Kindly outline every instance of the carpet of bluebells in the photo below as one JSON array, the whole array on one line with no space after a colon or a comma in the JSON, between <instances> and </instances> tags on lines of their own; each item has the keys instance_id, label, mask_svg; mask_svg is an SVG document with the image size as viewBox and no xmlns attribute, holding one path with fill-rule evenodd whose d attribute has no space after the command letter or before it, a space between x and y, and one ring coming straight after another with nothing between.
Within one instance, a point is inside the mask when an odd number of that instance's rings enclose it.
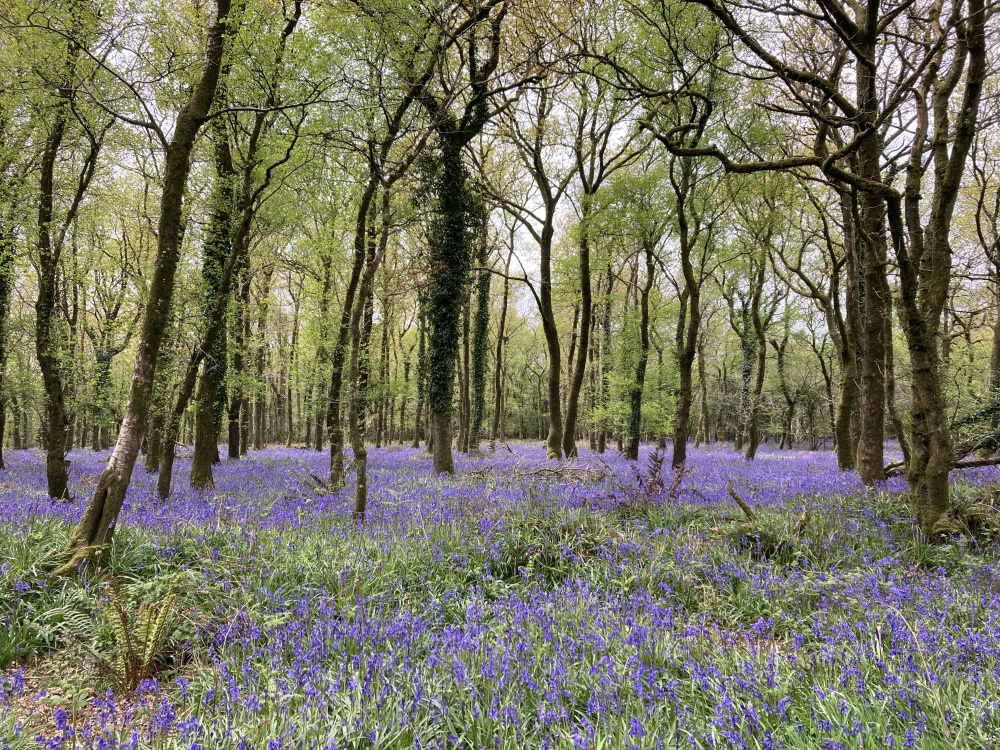
<instances>
[{"instance_id":1,"label":"carpet of bluebells","mask_svg":"<svg viewBox=\"0 0 1000 750\"><path fill-rule=\"evenodd\" d=\"M913 532L900 478L870 492L853 473L838 472L832 452L765 451L748 463L726 445L695 449L680 480L646 448L637 464L583 450L580 460L550 464L538 446L516 445L479 458L458 457L456 478L434 477L425 452L391 448L370 451L370 510L363 525L351 520L352 486L333 493L315 479L326 475L328 454L298 449L268 449L216 467L214 490L187 489L188 459L178 460L174 496L164 505L155 500L155 476L137 470L108 561L99 576L76 580L48 579L108 454L71 453L74 501L60 504L45 497L42 456L36 451L9 451L0 480L0 748L569 748L990 748L1000 734L1000 559L995 541L979 536L957 536L947 545L928 545ZM175 592L170 629L151 675L134 692L114 691L99 666L117 647L106 604L112 590L130 611ZM1000 472L992 468L955 473L955 505L984 502ZM727 490L731 486L758 516L752 529Z\"/></svg>"}]
</instances>

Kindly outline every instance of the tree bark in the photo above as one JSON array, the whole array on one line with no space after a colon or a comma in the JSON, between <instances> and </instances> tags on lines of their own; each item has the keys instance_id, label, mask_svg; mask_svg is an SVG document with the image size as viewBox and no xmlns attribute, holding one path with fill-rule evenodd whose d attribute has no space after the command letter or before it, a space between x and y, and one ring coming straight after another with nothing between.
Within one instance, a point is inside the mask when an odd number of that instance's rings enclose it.
<instances>
[{"instance_id":1,"label":"tree bark","mask_svg":"<svg viewBox=\"0 0 1000 750\"><path fill-rule=\"evenodd\" d=\"M38 252L38 293L35 305L36 319L36 354L41 372L46 401L46 474L48 494L51 498L68 499L68 473L65 455L67 448L67 418L64 399L64 389L55 327L56 305L56 277L59 264L60 242L53 243L52 234L55 166L66 127L68 102L62 100L57 106L56 114L43 149L40 167L40 181L37 246Z\"/></svg>"},{"instance_id":2,"label":"tree bark","mask_svg":"<svg viewBox=\"0 0 1000 750\"><path fill-rule=\"evenodd\" d=\"M646 274L645 282L640 292L639 304L640 312L640 347L635 367L635 382L632 386L630 396L630 411L628 440L626 458L633 461L638 460L638 455L641 433L641 407L650 345L649 334L649 295L654 283L655 271L653 242L647 239L644 243Z\"/></svg>"},{"instance_id":3,"label":"tree bark","mask_svg":"<svg viewBox=\"0 0 1000 750\"><path fill-rule=\"evenodd\" d=\"M509 277L510 265L513 254L513 232L511 238L511 248L505 264L503 291L501 301L500 315L495 355L493 379L494 401L494 406L491 430L491 452L495 451L496 441L504 439L500 432L501 427L503 383L502 378L502 366L507 313L510 285Z\"/></svg>"},{"instance_id":4,"label":"tree bark","mask_svg":"<svg viewBox=\"0 0 1000 750\"><path fill-rule=\"evenodd\" d=\"M344 480L343 431L341 424L341 405L343 385L343 372L350 335L350 325L357 289L360 282L366 254L366 243L368 235L369 215L374 210L372 202L378 187L377 175L372 171L365 189L361 196L356 217L354 240L354 255L351 273L345 294L337 340L332 356L327 423L330 441L330 484L334 487L340 486Z\"/></svg>"},{"instance_id":5,"label":"tree bark","mask_svg":"<svg viewBox=\"0 0 1000 750\"><path fill-rule=\"evenodd\" d=\"M214 123L216 175L212 203L212 212L205 242L202 276L205 287L203 308L208 314L217 307L224 265L232 250L235 170L228 135L223 120L217 119ZM215 420L217 393L225 371L226 359L226 340L224 308L223 315L210 351L203 361L203 369L196 400L195 437L190 480L190 487L214 487L212 464L218 455L218 436Z\"/></svg>"},{"instance_id":6,"label":"tree bark","mask_svg":"<svg viewBox=\"0 0 1000 750\"><path fill-rule=\"evenodd\" d=\"M7 339L11 292L13 288L15 268L14 263L14 254L15 250L13 233L5 215L7 209L6 200L10 197L6 193L6 185L0 183L0 470L5 469L3 451L8 403L6 385L6 369L8 353Z\"/></svg>"},{"instance_id":7,"label":"tree bark","mask_svg":"<svg viewBox=\"0 0 1000 750\"><path fill-rule=\"evenodd\" d=\"M911 359L911 455L907 472L912 510L924 535L937 540L954 531L948 481L954 455L941 372L940 335L941 316L948 297L952 270L952 251L949 239L954 211L971 146L976 136L979 107L987 71L986 23L987 13L983 0L969 0L968 11L947 74L939 76L938 66L944 62L945 52L941 50L917 87L915 133L902 199L892 195L886 200L890 230L899 271L900 287L900 315ZM921 192L925 187L925 148L929 148L934 180L929 210L921 210ZM957 109L952 96L964 72L966 85ZM952 109L959 113L953 131L950 126ZM929 115L933 115L934 132L929 134Z\"/></svg>"},{"instance_id":8,"label":"tree bark","mask_svg":"<svg viewBox=\"0 0 1000 750\"><path fill-rule=\"evenodd\" d=\"M567 458L578 457L576 438L580 395L588 364L588 356L593 309L590 257L590 246L588 232L591 196L585 193L581 200L581 227L578 254L581 295L581 309L578 346L567 399L563 451Z\"/></svg>"},{"instance_id":9,"label":"tree bark","mask_svg":"<svg viewBox=\"0 0 1000 750\"><path fill-rule=\"evenodd\" d=\"M754 285L750 314L755 338L756 360L756 376L750 402L746 428L746 448L744 456L748 461L754 459L758 448L760 439L759 430L759 415L762 391L764 383L766 362L766 344L765 329L760 311L761 298L763 293L764 277L766 263L763 258L760 260L758 273Z\"/></svg>"},{"instance_id":10,"label":"tree bark","mask_svg":"<svg viewBox=\"0 0 1000 750\"><path fill-rule=\"evenodd\" d=\"M690 435L690 413L692 401L693 375L693 366L700 339L701 309L701 278L696 276L692 261L693 241L697 238L698 230L696 225L695 237L692 238L686 210L686 200L691 191L690 174L692 166L688 160L681 164L681 181L674 180L673 167L677 160L671 162L671 180L674 190L676 205L675 212L677 224L681 266L684 284L676 332L676 353L679 375L679 384L673 441L672 466L676 470L685 464L688 439Z\"/></svg>"},{"instance_id":11,"label":"tree bark","mask_svg":"<svg viewBox=\"0 0 1000 750\"><path fill-rule=\"evenodd\" d=\"M203 65L199 80L185 105L177 115L172 138L166 148L160 211L157 236L157 254L149 289L128 402L114 451L96 486L92 500L70 538L67 548L72 557L56 574L72 574L88 561L100 558L101 552L110 541L129 485L146 424L158 355L170 313L179 248L183 195L187 180L190 157L199 129L210 110L217 86L225 48L225 33L230 0L217 0L208 31Z\"/></svg>"},{"instance_id":12,"label":"tree bark","mask_svg":"<svg viewBox=\"0 0 1000 750\"><path fill-rule=\"evenodd\" d=\"M351 350L349 370L349 423L356 478L355 503L353 515L356 520L363 521L366 513L368 495L367 480L367 452L364 441L365 412L367 403L368 373L371 365L369 348L373 318L373 286L375 274L384 256L388 241L390 222L390 192L383 189L380 211L382 226L377 250L370 246L355 308L352 312L350 323L351 337Z\"/></svg>"}]
</instances>

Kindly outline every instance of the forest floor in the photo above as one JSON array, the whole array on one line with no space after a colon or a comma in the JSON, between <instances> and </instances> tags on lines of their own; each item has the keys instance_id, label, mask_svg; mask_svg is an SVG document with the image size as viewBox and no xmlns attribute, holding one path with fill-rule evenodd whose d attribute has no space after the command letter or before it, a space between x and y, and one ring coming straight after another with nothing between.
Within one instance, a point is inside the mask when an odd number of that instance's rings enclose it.
<instances>
[{"instance_id":1,"label":"forest floor","mask_svg":"<svg viewBox=\"0 0 1000 750\"><path fill-rule=\"evenodd\" d=\"M954 499L971 532L944 545L930 546L913 533L900 478L869 492L827 452L765 450L751 463L724 445L694 450L680 479L647 446L638 464L583 450L581 460L548 464L540 446L516 445L479 458L459 457L457 478L436 478L423 451L397 448L370 451L370 510L363 526L351 521L352 486L331 494L313 478L327 475L328 452L271 448L216 467L214 490L188 490L189 459L177 461L174 495L166 505L155 501L155 477L138 469L108 563L96 579L47 580L108 454L79 451L71 454L74 502L55 503L44 496L43 457L36 451L7 451L8 470L0 474L0 748L429 748L989 748L1000 732L1000 547L989 532L995 527L997 468L956 472Z\"/></svg>"}]
</instances>

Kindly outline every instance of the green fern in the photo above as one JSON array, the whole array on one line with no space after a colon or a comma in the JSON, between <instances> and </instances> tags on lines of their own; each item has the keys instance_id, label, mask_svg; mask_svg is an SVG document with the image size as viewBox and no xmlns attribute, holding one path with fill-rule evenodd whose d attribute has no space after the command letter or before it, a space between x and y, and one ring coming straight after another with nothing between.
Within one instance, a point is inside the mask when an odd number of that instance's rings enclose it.
<instances>
[{"instance_id":1,"label":"green fern","mask_svg":"<svg viewBox=\"0 0 1000 750\"><path fill-rule=\"evenodd\" d=\"M115 651L113 663L99 657L99 663L103 671L120 691L134 692L144 680L148 679L155 670L163 642L169 631L170 619L177 596L171 589L161 600L142 602L135 616L131 616L125 606L123 593L114 584L109 590L108 599L99 604L108 618L115 641Z\"/></svg>"}]
</instances>

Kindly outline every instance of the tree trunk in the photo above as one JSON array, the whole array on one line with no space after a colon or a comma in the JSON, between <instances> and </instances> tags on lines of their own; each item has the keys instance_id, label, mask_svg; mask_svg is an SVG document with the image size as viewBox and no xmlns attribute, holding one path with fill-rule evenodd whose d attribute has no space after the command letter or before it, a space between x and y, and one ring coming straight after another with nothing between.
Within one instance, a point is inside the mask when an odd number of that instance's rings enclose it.
<instances>
[{"instance_id":1,"label":"tree trunk","mask_svg":"<svg viewBox=\"0 0 1000 750\"><path fill-rule=\"evenodd\" d=\"M632 387L630 397L630 413L628 442L626 459L637 461L640 441L642 399L650 345L649 336L649 295L654 283L654 242L646 240L645 244L646 279L640 293L639 305L640 309L640 348L635 368L635 382Z\"/></svg>"},{"instance_id":2,"label":"tree trunk","mask_svg":"<svg viewBox=\"0 0 1000 750\"><path fill-rule=\"evenodd\" d=\"M426 372L427 368L426 357L426 325L422 298L418 302L419 309L418 316L418 343L417 366L417 380L416 385L417 391L413 439L411 446L414 450L419 448L421 437L424 429L422 420L425 404Z\"/></svg>"},{"instance_id":3,"label":"tree trunk","mask_svg":"<svg viewBox=\"0 0 1000 750\"><path fill-rule=\"evenodd\" d=\"M745 458L750 461L754 458L759 445L759 414L761 398L764 382L766 362L766 342L764 325L760 313L760 304L763 291L765 261L761 259L751 307L751 317L755 337L757 361L755 365L757 369L746 428L746 445Z\"/></svg>"},{"instance_id":4,"label":"tree trunk","mask_svg":"<svg viewBox=\"0 0 1000 750\"><path fill-rule=\"evenodd\" d=\"M341 425L341 406L343 383L343 372L350 335L350 324L357 288L360 281L365 260L367 239L370 233L369 224L372 220L368 215L374 212L373 199L378 187L378 177L372 173L361 197L356 218L354 240L354 255L351 274L345 295L337 341L332 355L327 424L330 441L330 484L334 487L340 486L344 479L343 432Z\"/></svg>"},{"instance_id":5,"label":"tree trunk","mask_svg":"<svg viewBox=\"0 0 1000 750\"><path fill-rule=\"evenodd\" d=\"M469 439L469 431L471 423L470 405L471 401L470 394L470 322L471 295L466 295L462 315L462 347L458 364L458 373L460 397L459 428L457 447L459 452L468 453Z\"/></svg>"},{"instance_id":6,"label":"tree trunk","mask_svg":"<svg viewBox=\"0 0 1000 750\"><path fill-rule=\"evenodd\" d=\"M501 396L503 389L502 372L503 352L509 294L509 277L510 265L513 253L513 249L508 254L504 274L504 281L496 346L493 379L494 401L494 407L491 431L491 451L495 451L495 441L504 439L500 432L502 408L501 403ZM513 248L513 232L510 245ZM522 434L519 438L523 438Z\"/></svg>"},{"instance_id":7,"label":"tree trunk","mask_svg":"<svg viewBox=\"0 0 1000 750\"><path fill-rule=\"evenodd\" d=\"M200 380L196 399L195 422L195 437L190 478L190 487L195 488L215 487L212 469L213 459L216 453L217 441L214 418L217 377L210 370L213 364L206 360Z\"/></svg>"},{"instance_id":8,"label":"tree trunk","mask_svg":"<svg viewBox=\"0 0 1000 750\"><path fill-rule=\"evenodd\" d=\"M886 318L885 325L886 347L886 370L887 406L896 436L903 456L904 466L908 466L910 459L910 447L901 415L896 402L892 320L891 315Z\"/></svg>"},{"instance_id":9,"label":"tree trunk","mask_svg":"<svg viewBox=\"0 0 1000 750\"><path fill-rule=\"evenodd\" d=\"M146 424L158 355L170 313L178 255L183 196L188 174L190 156L199 129L211 108L224 55L226 22L231 0L216 0L206 42L205 57L200 77L187 102L176 117L172 139L166 149L163 173L163 188L157 234L157 253L149 288L128 401L114 451L96 486L92 500L70 538L67 549L71 554L70 560L55 574L72 574L89 560L99 559L101 552L110 541L129 485Z\"/></svg>"},{"instance_id":10,"label":"tree trunk","mask_svg":"<svg viewBox=\"0 0 1000 750\"><path fill-rule=\"evenodd\" d=\"M540 280L539 297L542 326L548 353L548 383L549 423L546 441L546 454L548 459L561 459L563 455L563 424L560 406L561 396L561 350L552 301L551 256L551 249L554 230L548 222L541 232L540 253Z\"/></svg>"},{"instance_id":11,"label":"tree trunk","mask_svg":"<svg viewBox=\"0 0 1000 750\"><path fill-rule=\"evenodd\" d=\"M675 212L679 231L680 256L684 285L676 332L676 352L679 374L679 387L673 439L672 468L677 469L683 466L686 460L687 441L690 435L690 413L692 401L693 366L700 339L701 312L700 305L701 279L696 277L691 257L693 249L686 209L686 200L691 190L690 179L691 163L686 162L681 165L682 171L680 182L673 181L676 204ZM647 261L647 274L651 273L651 265ZM699 361L699 369L703 368Z\"/></svg>"},{"instance_id":12,"label":"tree trunk","mask_svg":"<svg viewBox=\"0 0 1000 750\"><path fill-rule=\"evenodd\" d=\"M56 302L56 279L59 262L59 244L52 239L55 166L65 131L67 102L57 104L56 114L43 149L40 167L40 186L38 216L38 293L35 305L36 319L36 354L41 372L46 402L46 473L48 493L51 498L68 499L68 473L65 458L67 447L67 419L58 345L55 332Z\"/></svg>"},{"instance_id":13,"label":"tree trunk","mask_svg":"<svg viewBox=\"0 0 1000 750\"><path fill-rule=\"evenodd\" d=\"M485 232L480 238L478 260L480 267L476 283L476 308L473 322L472 361L471 375L472 385L472 418L469 439L470 452L478 455L483 424L486 418L486 378L490 308L490 292L491 272L486 266L489 261ZM500 400L498 390L496 400ZM498 335L502 339L502 331Z\"/></svg>"},{"instance_id":14,"label":"tree trunk","mask_svg":"<svg viewBox=\"0 0 1000 750\"><path fill-rule=\"evenodd\" d=\"M224 265L232 250L234 185L235 173L228 136L223 120L217 118L214 122L216 176L212 199L212 211L205 241L202 277L205 284L204 309L208 315L217 307ZM217 393L225 373L226 359L226 340L224 313L211 349L205 359L196 402L196 428L190 482L191 487L213 487L212 464L218 455L218 436L215 420Z\"/></svg>"},{"instance_id":15,"label":"tree trunk","mask_svg":"<svg viewBox=\"0 0 1000 750\"><path fill-rule=\"evenodd\" d=\"M454 474L454 464L451 452L451 424L453 409L455 372L460 343L460 319L466 296L464 292L470 257L469 231L473 217L470 212L471 197L468 192L466 169L462 159L462 149L469 137L458 129L458 123L451 118L437 127L441 143L440 172L437 187L439 220L435 224L429 247L430 281L427 304L430 333L428 351L428 393L433 435L433 469L435 473Z\"/></svg>"},{"instance_id":16,"label":"tree trunk","mask_svg":"<svg viewBox=\"0 0 1000 750\"><path fill-rule=\"evenodd\" d=\"M952 268L951 225L968 155L976 136L980 101L987 74L986 11L983 0L970 0L962 31L967 61L957 52L947 76L930 76L921 82L915 100L917 115L911 156L904 189L905 225L910 240L907 248L900 198L892 196L886 201L891 234L899 270L901 318L911 359L911 455L907 473L912 508L924 536L937 540L954 531L948 481L954 453L942 379L940 355L940 321L949 293ZM932 156L933 190L929 210L920 208L921 193L926 187L925 143ZM964 70L966 80L960 105L952 97ZM934 132L929 135L929 113L933 112ZM952 111L958 112L953 131L950 124Z\"/></svg>"},{"instance_id":17,"label":"tree trunk","mask_svg":"<svg viewBox=\"0 0 1000 750\"><path fill-rule=\"evenodd\" d=\"M351 351L349 369L349 423L356 478L355 505L353 515L356 520L364 521L367 505L367 452L364 441L365 412L367 405L368 380L371 367L370 344L373 321L373 291L374 277L385 254L389 236L390 217L390 192L383 189L380 211L382 226L377 250L370 245L363 276L360 283L356 308L352 312L350 323L351 339Z\"/></svg>"},{"instance_id":18,"label":"tree trunk","mask_svg":"<svg viewBox=\"0 0 1000 750\"><path fill-rule=\"evenodd\" d=\"M571 378L566 409L565 431L563 439L563 450L567 458L578 456L576 437L580 395L588 364L588 356L593 306L590 261L590 248L587 228L589 217L591 196L584 194L581 203L581 228L578 254L581 291L581 309L579 333L579 343Z\"/></svg>"},{"instance_id":19,"label":"tree trunk","mask_svg":"<svg viewBox=\"0 0 1000 750\"><path fill-rule=\"evenodd\" d=\"M704 353L704 332L699 333L697 348L697 354L699 381L700 402L698 426L696 431L695 448L701 443L710 443L708 412L708 385Z\"/></svg>"},{"instance_id":20,"label":"tree trunk","mask_svg":"<svg viewBox=\"0 0 1000 750\"><path fill-rule=\"evenodd\" d=\"M7 343L7 328L10 305L10 300L14 279L14 240L4 213L0 213L0 471L5 468L3 450L8 402L6 384L6 370L8 350ZM5 211L7 207L0 205L0 212ZM17 431L16 416L15 410L15 431ZM8 197L0 193L0 199Z\"/></svg>"},{"instance_id":21,"label":"tree trunk","mask_svg":"<svg viewBox=\"0 0 1000 750\"><path fill-rule=\"evenodd\" d=\"M612 296L614 276L610 262L606 266L606 271L604 288L605 302L603 306L603 320L600 357L599 407L602 413L599 422L597 449L599 454L603 454L606 449L608 428L607 411L609 406L610 394L609 376L612 364L611 353L612 305Z\"/></svg>"}]
</instances>

